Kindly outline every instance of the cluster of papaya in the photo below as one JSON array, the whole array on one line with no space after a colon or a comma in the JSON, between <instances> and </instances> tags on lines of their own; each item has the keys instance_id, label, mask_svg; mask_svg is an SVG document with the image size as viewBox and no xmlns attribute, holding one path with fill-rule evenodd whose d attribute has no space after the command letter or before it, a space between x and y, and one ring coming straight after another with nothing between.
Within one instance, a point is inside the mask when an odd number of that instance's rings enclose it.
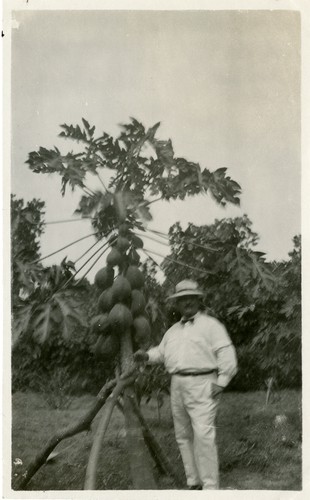
<instances>
[{"instance_id":1,"label":"cluster of papaya","mask_svg":"<svg viewBox=\"0 0 310 500\"><path fill-rule=\"evenodd\" d=\"M120 339L123 334L130 329L134 347L148 348L151 337L151 328L145 311L146 301L143 293L144 277L138 266L141 259L136 249L144 246L140 238L132 234L128 223L120 224L118 235L111 238L111 249L106 260L106 267L98 271L95 277L95 284L100 293L97 314L91 321L92 331L98 335L94 351L97 357L103 360L111 360L118 354L120 347ZM120 274L115 278L114 267L118 267Z\"/></svg>"}]
</instances>

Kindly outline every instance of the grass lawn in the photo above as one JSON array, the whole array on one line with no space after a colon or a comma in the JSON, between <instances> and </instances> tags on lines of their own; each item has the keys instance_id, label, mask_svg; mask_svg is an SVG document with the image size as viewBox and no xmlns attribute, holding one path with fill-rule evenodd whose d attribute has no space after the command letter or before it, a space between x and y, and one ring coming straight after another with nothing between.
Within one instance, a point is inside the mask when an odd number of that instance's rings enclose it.
<instances>
[{"instance_id":1,"label":"grass lawn","mask_svg":"<svg viewBox=\"0 0 310 500\"><path fill-rule=\"evenodd\" d=\"M265 392L254 392L242 393L230 392L223 394L218 414L217 427L220 467L221 489L262 490L301 490L301 391L286 390L276 393L276 399L265 406ZM83 396L79 398L71 398L65 409L53 409L46 396L33 393L15 393L13 397L12 444L12 467L15 478L24 472L29 463L42 448L47 440L58 430L79 419L93 402L93 396ZM104 408L94 420L91 432L84 432L61 442L54 451L59 453L36 473L28 485L28 490L82 490L93 435ZM126 490L132 488L129 475L123 417L119 410L115 409L106 437L103 443L97 480L97 490ZM142 410L152 430L171 461L175 463L180 476L184 478L183 468L174 436L168 397L161 408L159 422L156 402L152 399L147 405L142 403ZM156 474L159 489L175 489L172 479ZM288 418L285 423L277 426L274 419L278 415L284 415Z\"/></svg>"}]
</instances>

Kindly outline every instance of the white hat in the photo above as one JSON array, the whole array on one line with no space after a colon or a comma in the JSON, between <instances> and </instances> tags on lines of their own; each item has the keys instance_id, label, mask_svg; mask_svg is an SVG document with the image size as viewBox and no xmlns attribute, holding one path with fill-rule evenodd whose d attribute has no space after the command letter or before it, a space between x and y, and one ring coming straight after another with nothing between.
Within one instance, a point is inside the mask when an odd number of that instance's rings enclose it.
<instances>
[{"instance_id":1,"label":"white hat","mask_svg":"<svg viewBox=\"0 0 310 500\"><path fill-rule=\"evenodd\" d=\"M168 297L168 299L178 298L178 297L194 295L195 296L203 296L204 294L198 287L198 283L192 280L184 280L182 281L176 285L174 294Z\"/></svg>"}]
</instances>

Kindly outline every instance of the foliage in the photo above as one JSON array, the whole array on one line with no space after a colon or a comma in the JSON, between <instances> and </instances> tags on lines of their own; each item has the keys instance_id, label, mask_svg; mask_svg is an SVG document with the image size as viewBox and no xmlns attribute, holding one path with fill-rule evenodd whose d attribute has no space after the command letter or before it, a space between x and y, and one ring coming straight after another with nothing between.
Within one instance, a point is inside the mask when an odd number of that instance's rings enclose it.
<instances>
[{"instance_id":1,"label":"foliage","mask_svg":"<svg viewBox=\"0 0 310 500\"><path fill-rule=\"evenodd\" d=\"M48 401L52 404L59 405L68 400L67 396L88 392L94 394L100 390L103 382L111 372L111 366L106 363L98 362L91 350L89 337L87 329L78 329L70 339L66 340L55 330L44 344L39 344L32 338L22 338L16 345L12 354L12 386L13 392L31 389L36 392L44 392Z\"/></svg>"},{"instance_id":2,"label":"foliage","mask_svg":"<svg viewBox=\"0 0 310 500\"><path fill-rule=\"evenodd\" d=\"M154 394L159 402L159 400L163 401L164 395L170 394L170 375L167 373L162 365L154 365L152 366L146 366L144 371L141 373L139 375L136 382L136 389L139 401L143 398L143 402L148 403Z\"/></svg>"},{"instance_id":3,"label":"foliage","mask_svg":"<svg viewBox=\"0 0 310 500\"><path fill-rule=\"evenodd\" d=\"M73 278L73 264L64 259L59 266L55 265L45 268L37 265L34 275L32 266L23 265L26 273L29 268L32 278L29 282L24 281L24 293L22 304L18 304L13 310L13 327L14 341L19 341L22 336L31 336L40 344L44 343L49 337L54 329L58 329L66 340L76 329L78 325L85 325L85 316L77 293L65 288L66 283Z\"/></svg>"},{"instance_id":4,"label":"foliage","mask_svg":"<svg viewBox=\"0 0 310 500\"><path fill-rule=\"evenodd\" d=\"M44 230L44 210L45 203L37 199L33 199L25 204L24 199L17 199L15 195L11 195L11 250L12 272L12 301L14 306L20 302L20 297L23 293L25 288L29 287L37 269L32 265L31 271L27 266L27 263L32 263L40 258L40 244L39 239Z\"/></svg>"},{"instance_id":5,"label":"foliage","mask_svg":"<svg viewBox=\"0 0 310 500\"><path fill-rule=\"evenodd\" d=\"M14 346L12 357L12 383L14 391L30 389L41 392L43 384L51 402L55 393L57 384L61 386L63 395L79 394L83 392L97 393L101 387L104 380L110 375L114 362L101 362L96 358L92 348L97 338L96 334L88 327L89 321L93 316L97 305L95 300L96 292L94 285L85 284L84 287L79 287L70 291L71 297L79 303L80 313L85 320L83 325L79 324L68 337L64 337L62 330L58 325L53 325L49 335L43 343L38 343L37 338L31 335L31 331L26 335L22 334Z\"/></svg>"},{"instance_id":6,"label":"foliage","mask_svg":"<svg viewBox=\"0 0 310 500\"><path fill-rule=\"evenodd\" d=\"M156 278L157 270L157 264L150 257L142 263L142 268L145 278L144 290L147 303L146 306L146 311L150 319L152 330L152 343L155 345L159 343L162 337L164 331L168 330L169 324L166 312L166 307L165 296L162 287L158 282Z\"/></svg>"},{"instance_id":7,"label":"foliage","mask_svg":"<svg viewBox=\"0 0 310 500\"><path fill-rule=\"evenodd\" d=\"M223 206L228 202L239 204L240 186L226 174L226 168L221 168L212 173L207 169L201 170L200 165L175 156L171 140L159 140L154 137L160 124L159 122L148 130L133 117L130 122L122 125L122 131L118 137L114 138L106 132L95 138L95 126L90 126L86 119L82 119L83 126L62 124L62 131L59 136L81 143L84 150L77 154L70 152L64 155L55 147L51 150L42 147L30 153L27 162L32 171L38 173L58 173L62 180L62 192L64 196L68 183L73 191L77 186L85 192L80 201L77 211L85 217L91 217L94 228L103 234L107 234L116 227L119 221L127 217L136 227L142 227L138 219L151 220L149 205L155 196L168 200L209 192L216 201ZM86 185L88 173L97 176L103 187L103 191L92 191ZM110 178L108 188L104 184L100 174L109 172Z\"/></svg>"},{"instance_id":8,"label":"foliage","mask_svg":"<svg viewBox=\"0 0 310 500\"><path fill-rule=\"evenodd\" d=\"M275 377L279 385L287 387L300 385L301 371L301 286L300 237L294 237L294 250L289 254L290 260L278 263L266 263L263 253L255 250L258 238L251 228L251 223L246 215L241 218L224 219L209 226L195 226L191 223L184 232L179 224L175 224L170 230L171 253L164 262L167 277L179 281L189 276L189 271L185 268L177 265L175 261L191 262L191 277L197 280L206 293L206 304L208 312L219 318L226 326L238 351L239 372L233 383L232 388L244 389L263 387L265 379L270 376ZM168 291L170 286L166 280L165 286Z\"/></svg>"},{"instance_id":9,"label":"foliage","mask_svg":"<svg viewBox=\"0 0 310 500\"><path fill-rule=\"evenodd\" d=\"M261 297L260 319L261 317L260 329L252 343L252 348L259 353L258 357L260 365L264 373L274 377L281 386L292 387L300 385L301 381L301 239L300 235L293 238L294 248L289 254L290 260L272 264L273 271L276 277L275 284L270 295Z\"/></svg>"},{"instance_id":10,"label":"foliage","mask_svg":"<svg viewBox=\"0 0 310 500\"><path fill-rule=\"evenodd\" d=\"M44 343L49 337L52 330L56 328L61 331L66 340L79 324L84 324L84 319L80 312L80 306L76 295L65 289L65 285L73 280L74 274L74 264L65 258L60 264L44 268L39 261L40 253L39 239L44 229L43 212L44 202L35 199L25 205L23 200L12 196L11 200L12 262L12 270L13 284L12 288L13 330L13 342L19 340L21 336L31 336L39 343Z\"/></svg>"},{"instance_id":11,"label":"foliage","mask_svg":"<svg viewBox=\"0 0 310 500\"><path fill-rule=\"evenodd\" d=\"M252 317L252 313L256 307L256 299L261 293L272 289L275 279L264 258L264 254L255 250L258 237L251 229L252 224L247 216L231 219L217 220L209 226L196 226L190 223L184 232L178 223L171 227L169 232L170 236L171 253L163 263L167 277L177 282L191 275L201 286L206 292L206 304L210 312L226 323L235 343L239 343L249 339L255 332L255 322L250 329L246 318ZM175 261L191 262L191 270L176 264ZM166 282L165 286L169 289L171 285Z\"/></svg>"}]
</instances>

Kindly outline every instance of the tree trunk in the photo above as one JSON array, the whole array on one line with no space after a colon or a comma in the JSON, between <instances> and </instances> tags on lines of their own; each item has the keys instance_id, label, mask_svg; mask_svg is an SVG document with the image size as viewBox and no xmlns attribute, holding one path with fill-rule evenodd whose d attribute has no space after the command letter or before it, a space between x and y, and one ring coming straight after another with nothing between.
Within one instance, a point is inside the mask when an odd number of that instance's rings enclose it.
<instances>
[{"instance_id":1,"label":"tree trunk","mask_svg":"<svg viewBox=\"0 0 310 500\"><path fill-rule=\"evenodd\" d=\"M132 402L136 397L133 384L125 388L123 395L124 401L123 405L125 418L125 422L127 445L132 482L134 489L158 489L153 474L151 458L146 447L142 430L138 417L135 411ZM123 334L121 341L121 364L122 372L127 371L130 367L132 356L132 347L130 329Z\"/></svg>"}]
</instances>

